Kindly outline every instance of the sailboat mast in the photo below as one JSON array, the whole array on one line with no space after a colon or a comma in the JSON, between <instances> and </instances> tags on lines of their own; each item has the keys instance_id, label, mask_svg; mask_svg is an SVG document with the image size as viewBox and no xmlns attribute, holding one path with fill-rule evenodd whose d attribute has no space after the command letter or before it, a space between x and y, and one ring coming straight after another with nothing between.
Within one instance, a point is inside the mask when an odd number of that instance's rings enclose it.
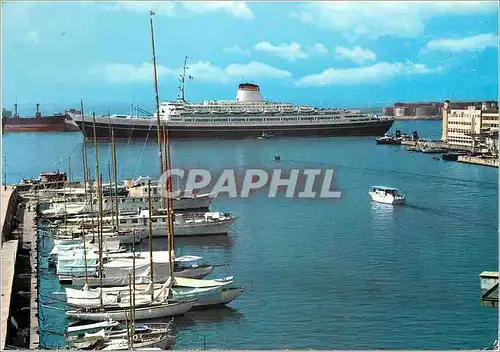
<instances>
[{"instance_id":1,"label":"sailboat mast","mask_svg":"<svg viewBox=\"0 0 500 352\"><path fill-rule=\"evenodd\" d=\"M132 327L132 317L133 311L132 292L132 282L131 275L130 273L128 274L129 280L129 296L130 316L130 322L129 326L127 330L130 344L130 350L133 350L133 344Z\"/></svg>"},{"instance_id":2,"label":"sailboat mast","mask_svg":"<svg viewBox=\"0 0 500 352\"><path fill-rule=\"evenodd\" d=\"M135 290L136 292L135 279L136 274L135 267L135 258L136 254L135 253L135 241L133 241L133 259L132 278L132 286L133 284L132 290L132 294L133 296L131 297L133 306L134 308L132 311L132 340L135 334ZM134 238L135 236L135 230L134 232Z\"/></svg>"},{"instance_id":3,"label":"sailboat mast","mask_svg":"<svg viewBox=\"0 0 500 352\"><path fill-rule=\"evenodd\" d=\"M88 181L87 174L87 154L86 141L86 137L84 137L83 140L83 144L82 159L84 174L84 184L85 196L85 200L88 201L87 186ZM83 104L83 100L81 100L81 106L82 122L82 126L84 130L84 136L86 136L85 131L85 121Z\"/></svg>"},{"instance_id":4,"label":"sailboat mast","mask_svg":"<svg viewBox=\"0 0 500 352\"><path fill-rule=\"evenodd\" d=\"M72 180L71 175L71 157L68 157L68 171L69 187L69 192L71 198L71 184Z\"/></svg>"},{"instance_id":5,"label":"sailboat mast","mask_svg":"<svg viewBox=\"0 0 500 352\"><path fill-rule=\"evenodd\" d=\"M118 220L119 214L118 198L117 191L117 181L118 183L117 176L117 168L116 149L116 145L114 137L114 129L112 129L112 160L114 176L114 180L115 186L114 184L115 196L115 200L116 228L117 232L119 229L119 218Z\"/></svg>"},{"instance_id":6,"label":"sailboat mast","mask_svg":"<svg viewBox=\"0 0 500 352\"><path fill-rule=\"evenodd\" d=\"M103 309L103 293L102 289L103 267L102 263L103 257L102 258L103 247L103 234L102 230L103 228L102 205L102 174L99 174L99 224L100 222L99 230L99 234L98 238L99 242L99 281L101 290L100 299L101 308Z\"/></svg>"},{"instance_id":7,"label":"sailboat mast","mask_svg":"<svg viewBox=\"0 0 500 352\"><path fill-rule=\"evenodd\" d=\"M160 176L164 174L163 157L162 146L161 141L162 139L160 125L161 127L160 114L159 101L158 86L157 67L156 63L155 46L154 35L153 22L153 18L154 12L150 10L150 15L151 15L150 19L151 39L152 43L153 65L154 76L155 96L156 106L157 128L157 139L159 151L160 165Z\"/></svg>"},{"instance_id":8,"label":"sailboat mast","mask_svg":"<svg viewBox=\"0 0 500 352\"><path fill-rule=\"evenodd\" d=\"M96 161L96 177L98 184L98 197L99 205L98 203L99 211L98 231L99 251L99 277L101 290L100 293L100 301L101 309L103 309L103 303L102 280L102 274L103 276L102 267L102 249L103 251L102 244L102 176L99 171L99 167L98 148L97 140L96 127L95 112L93 112L93 123L94 141L96 158L95 163Z\"/></svg>"},{"instance_id":9,"label":"sailboat mast","mask_svg":"<svg viewBox=\"0 0 500 352\"><path fill-rule=\"evenodd\" d=\"M114 210L114 206L113 202L114 198L112 194L112 193L110 193L111 209L111 220L112 228L115 229L115 223ZM109 186L110 192L112 192L113 186L112 188L111 170L111 166L109 161L108 163L108 172Z\"/></svg>"},{"instance_id":10,"label":"sailboat mast","mask_svg":"<svg viewBox=\"0 0 500 352\"><path fill-rule=\"evenodd\" d=\"M174 243L173 239L174 235L173 210L172 187L172 178L169 174L166 184L168 196L166 201L167 205L167 219L168 223L167 228L167 234L169 257L169 275L171 279L170 284L172 285L174 280L173 271L173 262L172 255L174 252ZM170 147L170 141L168 137L168 130L164 131L165 140L164 138L165 148L165 162L167 169L166 168L167 173L171 170Z\"/></svg>"},{"instance_id":11,"label":"sailboat mast","mask_svg":"<svg viewBox=\"0 0 500 352\"><path fill-rule=\"evenodd\" d=\"M83 226L82 229L83 251L84 249L84 260L85 278L85 288L88 288L88 274L87 257L87 253L86 243L85 230L85 226ZM94 214L90 215L93 216L93 215ZM84 220L85 222L85 217Z\"/></svg>"},{"instance_id":12,"label":"sailboat mast","mask_svg":"<svg viewBox=\"0 0 500 352\"><path fill-rule=\"evenodd\" d=\"M149 244L150 266L150 284L154 288L154 283L153 262L153 256L152 235L152 220L151 199L151 189L150 185L152 181L148 180L148 209L149 223L148 221L149 229ZM151 291L151 299L153 302L154 298L154 290L153 288Z\"/></svg>"},{"instance_id":13,"label":"sailboat mast","mask_svg":"<svg viewBox=\"0 0 500 352\"><path fill-rule=\"evenodd\" d=\"M94 228L95 230L94 223L93 196L93 189L92 185L90 181L90 170L87 169L87 179L89 182L89 198L90 202L91 218L91 226L93 230L92 233L92 239L94 243L95 241L95 233Z\"/></svg>"},{"instance_id":14,"label":"sailboat mast","mask_svg":"<svg viewBox=\"0 0 500 352\"><path fill-rule=\"evenodd\" d=\"M97 140L96 127L95 112L93 112L93 132L94 136L95 156L95 164L96 169L95 176L96 180L95 182L99 183L98 178L100 173L99 171L99 167L98 148ZM100 225L98 221L98 231L100 231ZM100 195L100 191L103 189L100 189L98 194ZM99 208L100 213L102 209ZM99 206L100 208L100 203Z\"/></svg>"}]
</instances>

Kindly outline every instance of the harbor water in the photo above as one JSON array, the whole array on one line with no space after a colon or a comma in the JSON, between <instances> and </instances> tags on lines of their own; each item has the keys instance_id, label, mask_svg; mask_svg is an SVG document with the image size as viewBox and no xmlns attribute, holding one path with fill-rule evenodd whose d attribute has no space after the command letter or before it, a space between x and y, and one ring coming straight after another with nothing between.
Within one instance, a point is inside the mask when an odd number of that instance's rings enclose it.
<instances>
[{"instance_id":1,"label":"harbor water","mask_svg":"<svg viewBox=\"0 0 500 352\"><path fill-rule=\"evenodd\" d=\"M407 152L403 146L376 146L374 138L285 138L268 140L216 141L172 141L172 162L175 167L220 170L226 168L334 168L334 183L343 195L337 200L270 199L262 192L249 199L231 199L224 195L214 200L214 209L230 212L239 217L228 236L176 239L177 255L199 255L211 263L228 265L217 268L210 277L235 276L235 283L245 287L247 291L227 308L189 313L176 320L177 340L176 348L239 349L482 349L497 339L497 310L480 307L479 273L485 270L497 270L498 244L498 169L431 159L432 155ZM7 183L15 183L24 177L35 177L42 171L68 170L68 157L71 157L72 177L81 179L83 174L81 160L83 136L77 133L12 133L3 136ZM155 143L121 141L117 145L118 179L142 176L158 176L158 151ZM406 196L407 205L394 207L372 203L367 191L371 185L386 185L399 188ZM440 139L441 121L397 121L393 127L409 134L416 129L423 138ZM47 301L56 292L63 291L56 279L45 273L40 284L40 300L53 307L65 307L55 300ZM44 307L40 315L46 330L63 332L66 322L64 312ZM41 331L40 345L52 347L64 344L64 336ZM99 143L99 157L106 180L109 144ZM88 143L89 166L94 165L94 143ZM155 239L155 250L165 249L167 240ZM272 160L277 153L282 157L279 166Z\"/></svg>"}]
</instances>

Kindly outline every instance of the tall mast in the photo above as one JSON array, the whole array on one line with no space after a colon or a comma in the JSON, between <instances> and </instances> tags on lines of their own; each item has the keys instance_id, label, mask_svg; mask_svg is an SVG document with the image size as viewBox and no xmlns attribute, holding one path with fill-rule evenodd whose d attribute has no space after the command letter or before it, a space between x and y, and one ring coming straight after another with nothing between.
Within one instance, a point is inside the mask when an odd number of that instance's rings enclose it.
<instances>
[{"instance_id":1,"label":"tall mast","mask_svg":"<svg viewBox=\"0 0 500 352\"><path fill-rule=\"evenodd\" d=\"M82 159L84 174L84 180L85 198L86 202L88 197L87 192L87 184L88 180L87 175L87 152L86 147L85 120L84 115L83 100L81 100L81 106L82 122L82 126L84 131L83 148L83 159Z\"/></svg>"},{"instance_id":2,"label":"tall mast","mask_svg":"<svg viewBox=\"0 0 500 352\"><path fill-rule=\"evenodd\" d=\"M157 112L157 125L158 147L160 151L160 165L161 175L164 174L161 131L162 127L160 121L157 77L156 62L154 42L153 19L154 12L150 11L151 18L150 16L151 33L153 53L154 78L155 84L155 92ZM173 236L172 232L173 228L170 228L172 223L170 219L171 215L170 210L170 204L169 197L167 197L166 204L167 211L169 223L166 229L167 235L168 246L169 254L168 252L169 263L170 287L173 283L174 278L173 275L172 252L170 237ZM165 165L168 171L169 169L169 159L167 150L169 145L168 140L168 130L163 125L163 134L165 145ZM168 188L168 179L167 181L167 190Z\"/></svg>"},{"instance_id":3,"label":"tall mast","mask_svg":"<svg viewBox=\"0 0 500 352\"><path fill-rule=\"evenodd\" d=\"M85 277L85 281L84 290L87 290L88 288L88 272L87 255L86 250L87 252L86 243L85 230L85 226L82 226L82 238L83 242L84 258ZM93 217L93 213L91 216ZM85 222L85 218L84 216L84 220Z\"/></svg>"},{"instance_id":4,"label":"tall mast","mask_svg":"<svg viewBox=\"0 0 500 352\"><path fill-rule=\"evenodd\" d=\"M172 187L172 179L171 175L168 175L166 185L168 196L166 200L167 218L168 223L166 228L167 230L168 249L169 253L168 258L169 262L169 266L170 286L172 286L174 282L173 269L173 260L172 256L174 252L174 233L173 210ZM165 158L166 170L167 174L171 169L170 150L170 142L168 134L168 129L164 129L164 133L165 139L164 138L165 148Z\"/></svg>"},{"instance_id":5,"label":"tall mast","mask_svg":"<svg viewBox=\"0 0 500 352\"><path fill-rule=\"evenodd\" d=\"M148 212L149 222L148 220L149 230L149 243L150 265L150 276L151 296L151 300L153 303L154 297L154 283L153 262L153 257L152 236L152 219L151 198L151 188L150 186L151 182L148 178Z\"/></svg>"},{"instance_id":6,"label":"tall mast","mask_svg":"<svg viewBox=\"0 0 500 352\"><path fill-rule=\"evenodd\" d=\"M114 137L114 130L113 128L111 132L112 136L112 160L114 176L114 183L115 199L115 203L116 225L116 229L118 232L119 228L119 218L118 220L119 214L118 198L117 191L117 170L116 149L116 145Z\"/></svg>"},{"instance_id":7,"label":"tall mast","mask_svg":"<svg viewBox=\"0 0 500 352\"><path fill-rule=\"evenodd\" d=\"M185 88L186 72L187 68L188 70L187 63L188 56L185 56L182 75L181 73L179 80L180 81L179 92L179 101L180 99L183 103L185 100Z\"/></svg>"},{"instance_id":8,"label":"tall mast","mask_svg":"<svg viewBox=\"0 0 500 352\"><path fill-rule=\"evenodd\" d=\"M161 126L160 117L159 99L158 90L158 85L157 72L155 50L154 32L153 25L153 18L154 12L150 11L150 20L151 36L152 44L153 66L154 77L155 95L156 106L157 128L157 141L159 150L160 166L160 176L164 174L163 157L162 146L161 141L162 139L160 127Z\"/></svg>"},{"instance_id":9,"label":"tall mast","mask_svg":"<svg viewBox=\"0 0 500 352\"><path fill-rule=\"evenodd\" d=\"M99 171L98 147L97 142L95 112L93 112L93 125L94 139L96 159L96 177L98 184L98 195L99 217L98 224L99 260L99 278L101 290L100 293L100 301L101 309L103 309L102 279L102 244L102 176Z\"/></svg>"},{"instance_id":10,"label":"tall mast","mask_svg":"<svg viewBox=\"0 0 500 352\"><path fill-rule=\"evenodd\" d=\"M96 164L95 181L98 185L99 183L98 179L99 177L99 168L98 149L97 140L96 127L95 112L93 112L93 126L94 142L96 159L95 162ZM100 225L99 221L97 222L98 226L98 231L100 231L101 223ZM100 194L100 190L98 190L99 193L97 194ZM101 211L102 209L98 210Z\"/></svg>"},{"instance_id":11,"label":"tall mast","mask_svg":"<svg viewBox=\"0 0 500 352\"><path fill-rule=\"evenodd\" d=\"M109 161L108 163L108 172L109 186L110 194L111 210L111 221L112 229L115 229L115 225L114 208L115 210L113 202L114 198L112 194L113 186L112 188L111 169L111 165Z\"/></svg>"},{"instance_id":12,"label":"tall mast","mask_svg":"<svg viewBox=\"0 0 500 352\"><path fill-rule=\"evenodd\" d=\"M99 281L101 290L100 291L100 301L101 309L103 309L103 292L102 288L103 268L102 262L103 258L102 254L103 250L103 232L102 234L103 227L102 204L102 174L99 174L99 189L98 193L99 197L99 224L100 222L99 230L99 234L98 238L99 242Z\"/></svg>"},{"instance_id":13,"label":"tall mast","mask_svg":"<svg viewBox=\"0 0 500 352\"><path fill-rule=\"evenodd\" d=\"M87 192L89 192L88 194L90 205L90 210L92 215L91 220L92 229L94 229L94 221L93 216L94 218L93 204L92 187L90 183L90 173L88 168L87 159L87 148L86 143L87 135L85 132L86 126L85 122L85 118L83 104L83 100L81 100L82 127L84 136L83 143L83 167L84 171L85 193L85 198L87 201ZM94 231L92 231L92 240L95 241Z\"/></svg>"}]
</instances>

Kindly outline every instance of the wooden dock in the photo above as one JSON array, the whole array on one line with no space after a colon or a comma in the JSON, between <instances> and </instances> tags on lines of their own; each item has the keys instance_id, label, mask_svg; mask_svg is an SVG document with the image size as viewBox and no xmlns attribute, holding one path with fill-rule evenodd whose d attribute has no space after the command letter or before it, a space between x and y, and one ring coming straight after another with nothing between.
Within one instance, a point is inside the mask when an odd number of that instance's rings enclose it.
<instances>
[{"instance_id":1,"label":"wooden dock","mask_svg":"<svg viewBox=\"0 0 500 352\"><path fill-rule=\"evenodd\" d=\"M480 274L481 299L481 305L487 307L498 307L498 290L499 276L499 272L493 272L485 271Z\"/></svg>"}]
</instances>

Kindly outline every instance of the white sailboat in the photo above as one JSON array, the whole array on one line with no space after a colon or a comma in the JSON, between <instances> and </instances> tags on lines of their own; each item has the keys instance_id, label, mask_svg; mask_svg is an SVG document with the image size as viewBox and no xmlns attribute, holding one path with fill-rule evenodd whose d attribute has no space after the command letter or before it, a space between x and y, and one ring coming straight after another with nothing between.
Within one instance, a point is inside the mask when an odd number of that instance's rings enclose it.
<instances>
[{"instance_id":1,"label":"white sailboat","mask_svg":"<svg viewBox=\"0 0 500 352\"><path fill-rule=\"evenodd\" d=\"M203 213L195 213L187 214L179 213L175 214L174 227L175 236L189 236L216 235L227 234L231 225L237 218L228 213L220 212L205 212ZM148 222L148 210L145 209L134 215L122 215L118 216L120 227L123 229L132 230L144 234L147 230ZM152 216L153 226L153 237L164 237L166 231L168 216L167 214L158 213ZM67 219L67 223L70 224L83 226L88 225L93 221L97 221L97 218L85 218L76 217ZM110 224L112 220L111 216L103 217L104 224Z\"/></svg>"}]
</instances>

